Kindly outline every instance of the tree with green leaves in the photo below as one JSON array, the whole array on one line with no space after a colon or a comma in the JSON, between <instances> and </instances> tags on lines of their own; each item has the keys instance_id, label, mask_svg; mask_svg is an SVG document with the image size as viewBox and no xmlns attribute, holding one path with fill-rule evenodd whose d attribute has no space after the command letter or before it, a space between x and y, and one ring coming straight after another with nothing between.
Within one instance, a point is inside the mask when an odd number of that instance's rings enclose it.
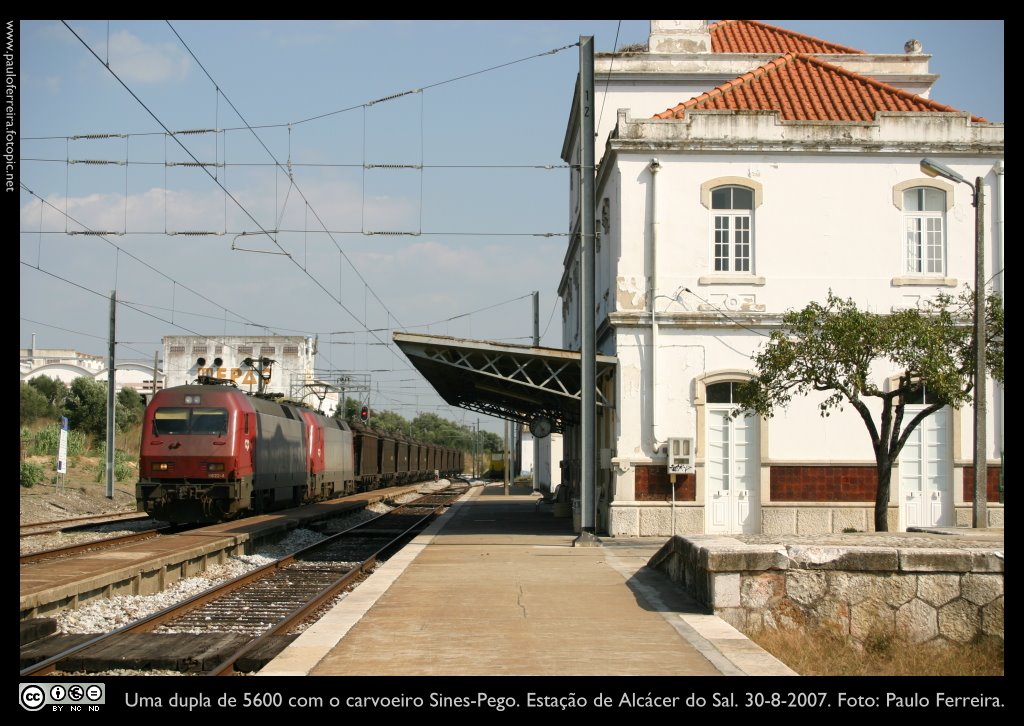
<instances>
[{"instance_id":1,"label":"tree with green leaves","mask_svg":"<svg viewBox=\"0 0 1024 726\"><path fill-rule=\"evenodd\" d=\"M892 469L912 431L928 416L946 406L959 407L971 401L974 379L973 295L969 290L956 297L941 293L926 309L902 309L883 314L859 310L853 300L837 298L830 290L826 304L812 302L801 310L785 312L780 328L772 332L766 346L753 357L757 376L739 388L739 400L749 415L772 416L776 407L786 407L794 396L817 392L826 394L818 409L823 418L848 404L859 414L868 430L875 456L877 477L874 523L876 531L888 531L887 515ZM986 338L988 370L993 379L1003 382L1003 309L1000 297L992 293L986 299ZM905 404L924 387L930 403L905 423ZM899 371L893 386L872 378L872 372ZM877 424L868 401L874 399L881 407Z\"/></svg>"},{"instance_id":2,"label":"tree with green leaves","mask_svg":"<svg viewBox=\"0 0 1024 726\"><path fill-rule=\"evenodd\" d=\"M24 382L20 383L20 425L24 426L32 423L41 418L53 417L54 413L53 407L49 404L46 398L36 387Z\"/></svg>"},{"instance_id":3,"label":"tree with green leaves","mask_svg":"<svg viewBox=\"0 0 1024 726\"><path fill-rule=\"evenodd\" d=\"M376 431L386 434L409 436L409 422L401 415L389 410L370 410L369 426Z\"/></svg>"},{"instance_id":4,"label":"tree with green leaves","mask_svg":"<svg viewBox=\"0 0 1024 726\"><path fill-rule=\"evenodd\" d=\"M57 378L52 378L45 376L37 376L29 381L29 384L45 397L55 414L63 408L66 397L68 393L68 387L64 382Z\"/></svg>"},{"instance_id":5,"label":"tree with green leaves","mask_svg":"<svg viewBox=\"0 0 1024 726\"><path fill-rule=\"evenodd\" d=\"M75 379L71 384L65 403L65 414L68 418L70 427L97 436L104 436L106 429L106 384L84 376Z\"/></svg>"},{"instance_id":6,"label":"tree with green leaves","mask_svg":"<svg viewBox=\"0 0 1024 726\"><path fill-rule=\"evenodd\" d=\"M351 424L360 422L360 411L362 404L359 400L349 397L347 397L342 405L338 405L333 414L333 418Z\"/></svg>"},{"instance_id":7,"label":"tree with green leaves","mask_svg":"<svg viewBox=\"0 0 1024 726\"><path fill-rule=\"evenodd\" d=\"M123 431L141 422L145 407L145 400L134 388L126 387L118 391L115 412L115 425L117 430Z\"/></svg>"}]
</instances>

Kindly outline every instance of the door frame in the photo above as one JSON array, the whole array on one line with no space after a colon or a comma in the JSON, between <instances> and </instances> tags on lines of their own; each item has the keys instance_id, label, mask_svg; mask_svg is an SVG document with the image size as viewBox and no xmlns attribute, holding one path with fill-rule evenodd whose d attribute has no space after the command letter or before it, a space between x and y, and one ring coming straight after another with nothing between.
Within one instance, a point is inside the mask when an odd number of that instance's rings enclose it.
<instances>
[{"instance_id":1,"label":"door frame","mask_svg":"<svg viewBox=\"0 0 1024 726\"><path fill-rule=\"evenodd\" d=\"M704 510L703 523L705 533L709 532L710 505L707 482L707 387L721 382L740 383L752 380L754 374L744 369L717 369L694 378L694 406L696 414L696 440L695 455L696 501L702 505ZM758 513L751 533L758 533L762 531L763 504L767 499L766 469L763 463L768 447L768 426L765 418L757 416L757 428L758 462L756 466L758 473L757 483L752 491L757 503Z\"/></svg>"},{"instance_id":2,"label":"door frame","mask_svg":"<svg viewBox=\"0 0 1024 726\"><path fill-rule=\"evenodd\" d=\"M899 456L899 465L896 470L897 474L898 523L900 531L906 531L908 526L930 526L941 527L954 526L956 521L954 467L953 457L955 411L948 405L923 419L913 433L922 437L927 433L924 427L935 423L935 417L940 415L945 416L945 449L942 465L948 486L944 494L941 519L946 519L935 524L911 524L907 518L904 484L905 469L903 460L907 450L905 445ZM904 419L912 418L918 412L927 406L927 404L906 404Z\"/></svg>"}]
</instances>

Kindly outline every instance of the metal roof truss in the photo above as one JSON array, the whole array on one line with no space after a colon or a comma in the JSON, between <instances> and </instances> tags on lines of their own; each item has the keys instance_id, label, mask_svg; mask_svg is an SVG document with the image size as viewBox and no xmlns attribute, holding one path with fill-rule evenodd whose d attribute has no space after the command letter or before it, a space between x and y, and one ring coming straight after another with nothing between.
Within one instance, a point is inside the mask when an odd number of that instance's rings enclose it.
<instances>
[{"instance_id":1,"label":"metal roof truss","mask_svg":"<svg viewBox=\"0 0 1024 726\"><path fill-rule=\"evenodd\" d=\"M395 333L395 340L412 362L449 404L510 420L527 423L540 416L550 418L553 430L563 433L565 426L579 423L581 391L580 351L509 345L485 341ZM603 407L613 406L601 390L601 381L615 370L615 358L607 356L597 356L596 404Z\"/></svg>"}]
</instances>

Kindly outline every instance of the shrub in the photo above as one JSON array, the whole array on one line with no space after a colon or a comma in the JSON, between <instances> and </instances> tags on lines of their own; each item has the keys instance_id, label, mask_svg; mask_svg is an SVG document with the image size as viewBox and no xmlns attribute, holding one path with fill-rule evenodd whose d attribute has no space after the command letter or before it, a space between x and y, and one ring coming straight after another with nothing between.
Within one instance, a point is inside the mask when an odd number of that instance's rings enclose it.
<instances>
[{"instance_id":1,"label":"shrub","mask_svg":"<svg viewBox=\"0 0 1024 726\"><path fill-rule=\"evenodd\" d=\"M115 449L114 456L114 477L116 481L120 482L132 476L134 472L134 468L131 464L130 458L124 452ZM97 483L105 479L106 473L106 459L104 450L103 455L98 471L96 479Z\"/></svg>"},{"instance_id":2,"label":"shrub","mask_svg":"<svg viewBox=\"0 0 1024 726\"><path fill-rule=\"evenodd\" d=\"M32 441L30 448L32 455L56 456L59 449L60 434L61 430L59 424L52 424L36 432ZM86 437L82 431L72 430L68 432L67 453L68 457L84 455L88 449Z\"/></svg>"},{"instance_id":3,"label":"shrub","mask_svg":"<svg viewBox=\"0 0 1024 726\"><path fill-rule=\"evenodd\" d=\"M88 444L86 435L82 431L73 430L69 431L68 442L68 456L81 456L88 452Z\"/></svg>"},{"instance_id":4,"label":"shrub","mask_svg":"<svg viewBox=\"0 0 1024 726\"><path fill-rule=\"evenodd\" d=\"M32 423L38 419L47 416L52 415L53 409L42 394L34 387L22 382L20 392L20 424L24 425Z\"/></svg>"},{"instance_id":5,"label":"shrub","mask_svg":"<svg viewBox=\"0 0 1024 726\"><path fill-rule=\"evenodd\" d=\"M60 433L60 426L53 424L37 431L32 442L31 451L32 455L54 455L58 452Z\"/></svg>"},{"instance_id":6,"label":"shrub","mask_svg":"<svg viewBox=\"0 0 1024 726\"><path fill-rule=\"evenodd\" d=\"M30 488L43 482L46 476L45 471L42 465L32 462L22 461L20 464L20 486Z\"/></svg>"}]
</instances>

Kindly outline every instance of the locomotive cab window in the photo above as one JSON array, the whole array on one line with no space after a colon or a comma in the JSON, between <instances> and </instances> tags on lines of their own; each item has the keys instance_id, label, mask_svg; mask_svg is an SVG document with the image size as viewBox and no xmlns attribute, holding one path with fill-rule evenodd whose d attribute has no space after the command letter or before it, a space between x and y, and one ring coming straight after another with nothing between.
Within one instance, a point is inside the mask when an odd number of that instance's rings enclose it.
<instances>
[{"instance_id":1,"label":"locomotive cab window","mask_svg":"<svg viewBox=\"0 0 1024 726\"><path fill-rule=\"evenodd\" d=\"M154 435L170 435L193 434L215 435L227 433L227 409L213 408L160 408L154 413L153 424Z\"/></svg>"},{"instance_id":2,"label":"locomotive cab window","mask_svg":"<svg viewBox=\"0 0 1024 726\"><path fill-rule=\"evenodd\" d=\"M154 435L169 435L186 433L188 425L188 409L177 409L161 408L155 412L153 422L153 429Z\"/></svg>"},{"instance_id":3,"label":"locomotive cab window","mask_svg":"<svg viewBox=\"0 0 1024 726\"><path fill-rule=\"evenodd\" d=\"M203 408L201 409L192 409L191 414L191 418L190 433L197 434L224 434L227 430L227 412L225 409L211 408Z\"/></svg>"}]
</instances>

